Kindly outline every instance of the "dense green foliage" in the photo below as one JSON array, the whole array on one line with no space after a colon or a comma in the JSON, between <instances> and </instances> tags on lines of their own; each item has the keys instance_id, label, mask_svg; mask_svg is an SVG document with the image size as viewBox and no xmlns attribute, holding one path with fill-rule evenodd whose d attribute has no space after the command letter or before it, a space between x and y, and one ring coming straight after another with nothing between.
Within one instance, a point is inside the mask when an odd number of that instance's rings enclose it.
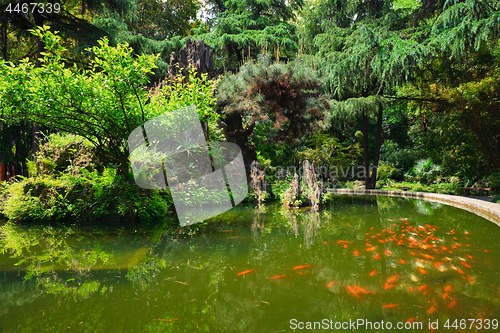
<instances>
[{"instance_id":1,"label":"dense green foliage","mask_svg":"<svg viewBox=\"0 0 500 333\"><path fill-rule=\"evenodd\" d=\"M93 146L88 140L72 135L51 135L46 143L39 152L37 158L38 163L28 162L30 177L3 186L1 190L2 202L0 213L13 221L60 222L79 222L83 224L102 222L118 225L120 221L148 223L163 218L172 205L172 200L167 192L153 191L144 190L136 186L127 179L119 176L114 168L102 166L100 172L95 164L99 161L92 152Z\"/></svg>"},{"instance_id":2,"label":"dense green foliage","mask_svg":"<svg viewBox=\"0 0 500 333\"><path fill-rule=\"evenodd\" d=\"M44 132L62 131L85 137L89 146L66 143L63 152L75 149L83 156L72 165L57 166L55 151L46 146L35 164L40 178L53 177L43 186L58 187L50 181L61 181L60 172L73 176L84 172L115 173L125 183L130 178L126 135L147 120L175 108L195 104L210 141L230 141L241 146L246 166L258 159L267 171L266 178L279 194L287 181L276 175L278 168L298 167L305 159L328 169L343 169L338 174L322 176L329 184L349 180L370 189L402 181L459 195L461 187L491 187L497 192L500 167L500 42L500 5L498 1L370 0L222 1L214 0L203 3L190 0L161 1L153 0L72 0L61 4L62 13L47 15L12 13L0 26L2 61L0 65L0 161L15 163L16 173L27 176L25 160L30 158L30 131L34 123L42 125ZM204 39L212 48L216 69L222 77L212 80L191 70L187 77L177 77L151 90L151 83L163 78L172 52L178 52L188 36L196 40ZM12 217L20 206L9 200L7 210ZM345 167L360 168L365 171L354 174L343 172ZM8 191L25 192L19 185L11 184ZM45 213L51 216L64 216L68 213Z\"/></svg>"}]
</instances>

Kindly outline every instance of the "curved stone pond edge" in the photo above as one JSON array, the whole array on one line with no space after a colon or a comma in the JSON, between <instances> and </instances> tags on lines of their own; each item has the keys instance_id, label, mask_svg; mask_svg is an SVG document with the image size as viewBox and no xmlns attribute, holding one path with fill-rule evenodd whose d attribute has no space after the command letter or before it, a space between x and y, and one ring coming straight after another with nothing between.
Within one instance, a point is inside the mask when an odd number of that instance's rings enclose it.
<instances>
[{"instance_id":1,"label":"curved stone pond edge","mask_svg":"<svg viewBox=\"0 0 500 333\"><path fill-rule=\"evenodd\" d=\"M397 191L391 190L366 190L344 189L329 189L327 193L342 195L378 195L411 198L420 199L437 202L449 205L469 211L487 219L492 222L500 226L500 204L485 201L466 197L451 195L433 193L421 192Z\"/></svg>"}]
</instances>

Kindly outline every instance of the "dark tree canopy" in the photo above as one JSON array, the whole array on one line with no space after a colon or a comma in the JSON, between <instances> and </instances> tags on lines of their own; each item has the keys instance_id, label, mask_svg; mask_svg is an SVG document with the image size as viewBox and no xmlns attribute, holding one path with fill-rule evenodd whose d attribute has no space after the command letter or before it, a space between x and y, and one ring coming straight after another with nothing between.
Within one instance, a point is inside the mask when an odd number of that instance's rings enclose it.
<instances>
[{"instance_id":1,"label":"dark tree canopy","mask_svg":"<svg viewBox=\"0 0 500 333\"><path fill-rule=\"evenodd\" d=\"M249 140L255 131L264 131L269 143L284 143L291 144L295 143L305 135L310 134L324 126L324 110L329 108L329 104L321 96L321 84L300 62L285 64L272 62L269 55L260 55L257 62L250 61L242 66L237 74L227 75L222 81L218 90L218 106L226 117L223 125L227 139L252 152L251 144ZM250 152L244 157L249 164L256 157Z\"/></svg>"}]
</instances>

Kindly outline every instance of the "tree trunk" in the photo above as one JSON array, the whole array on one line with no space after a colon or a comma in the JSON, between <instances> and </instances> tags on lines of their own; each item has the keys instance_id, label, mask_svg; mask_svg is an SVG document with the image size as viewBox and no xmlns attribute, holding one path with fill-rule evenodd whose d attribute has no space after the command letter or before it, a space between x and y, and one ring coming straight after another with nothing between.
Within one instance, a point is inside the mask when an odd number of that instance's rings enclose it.
<instances>
[{"instance_id":1,"label":"tree trunk","mask_svg":"<svg viewBox=\"0 0 500 333\"><path fill-rule=\"evenodd\" d=\"M124 177L124 180L127 180L129 176L129 163L128 154L125 153L120 156L120 163L119 170L119 174Z\"/></svg>"},{"instance_id":2,"label":"tree trunk","mask_svg":"<svg viewBox=\"0 0 500 333\"><path fill-rule=\"evenodd\" d=\"M4 163L0 162L0 182L4 181L6 178L6 168Z\"/></svg>"},{"instance_id":3,"label":"tree trunk","mask_svg":"<svg viewBox=\"0 0 500 333\"><path fill-rule=\"evenodd\" d=\"M0 30L1 46L1 51L3 60L7 61L8 59L8 40L7 36L8 32L8 24L7 22L3 22L2 21Z\"/></svg>"},{"instance_id":4,"label":"tree trunk","mask_svg":"<svg viewBox=\"0 0 500 333\"><path fill-rule=\"evenodd\" d=\"M243 120L241 116L238 112L229 113L224 120L220 122L225 134L227 141L236 144L240 147L247 172L248 177L251 163L255 160L257 160L257 155L254 147L249 141L249 137L253 131L254 124L247 126L244 130L243 125Z\"/></svg>"},{"instance_id":5,"label":"tree trunk","mask_svg":"<svg viewBox=\"0 0 500 333\"><path fill-rule=\"evenodd\" d=\"M377 119L377 129L376 136L375 153L374 157L373 168L371 176L371 184L373 189L375 188L376 184L377 175L377 171L380 154L380 150L382 142L382 126L383 114L383 110L381 106L379 106L379 109Z\"/></svg>"},{"instance_id":6,"label":"tree trunk","mask_svg":"<svg viewBox=\"0 0 500 333\"><path fill-rule=\"evenodd\" d=\"M368 135L368 117L364 111L362 117L363 124L362 128L363 134L363 151L364 165L365 185L365 189L371 189L371 182L369 164L369 156Z\"/></svg>"}]
</instances>

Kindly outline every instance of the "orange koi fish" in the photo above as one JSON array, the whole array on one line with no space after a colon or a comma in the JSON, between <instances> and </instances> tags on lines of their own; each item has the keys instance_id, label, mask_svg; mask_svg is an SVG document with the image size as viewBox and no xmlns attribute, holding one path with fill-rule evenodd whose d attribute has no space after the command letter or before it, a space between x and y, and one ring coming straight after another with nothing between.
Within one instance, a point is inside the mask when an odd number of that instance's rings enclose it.
<instances>
[{"instance_id":1,"label":"orange koi fish","mask_svg":"<svg viewBox=\"0 0 500 333\"><path fill-rule=\"evenodd\" d=\"M368 235L372 233L370 232L366 233L365 234L366 237Z\"/></svg>"},{"instance_id":2,"label":"orange koi fish","mask_svg":"<svg viewBox=\"0 0 500 333\"><path fill-rule=\"evenodd\" d=\"M354 286L355 289L360 292L366 294L370 294L372 293L358 286Z\"/></svg>"},{"instance_id":3,"label":"orange koi fish","mask_svg":"<svg viewBox=\"0 0 500 333\"><path fill-rule=\"evenodd\" d=\"M237 274L238 276L243 275L245 275L250 273L256 271L256 269L250 269L252 270L248 270L241 272Z\"/></svg>"},{"instance_id":4,"label":"orange koi fish","mask_svg":"<svg viewBox=\"0 0 500 333\"><path fill-rule=\"evenodd\" d=\"M448 305L447 307L450 308L456 305L456 300L452 300Z\"/></svg>"},{"instance_id":5,"label":"orange koi fish","mask_svg":"<svg viewBox=\"0 0 500 333\"><path fill-rule=\"evenodd\" d=\"M377 270L372 271L369 275L371 276L374 276L376 274Z\"/></svg>"},{"instance_id":6,"label":"orange koi fish","mask_svg":"<svg viewBox=\"0 0 500 333\"><path fill-rule=\"evenodd\" d=\"M419 253L420 255L428 259L434 260L434 257L431 256L426 254Z\"/></svg>"},{"instance_id":7,"label":"orange koi fish","mask_svg":"<svg viewBox=\"0 0 500 333\"><path fill-rule=\"evenodd\" d=\"M385 243L385 241L380 239L380 238L377 240L381 243Z\"/></svg>"},{"instance_id":8,"label":"orange koi fish","mask_svg":"<svg viewBox=\"0 0 500 333\"><path fill-rule=\"evenodd\" d=\"M436 304L434 304L430 307L432 308L429 308L428 313L431 314L435 312L436 310Z\"/></svg>"},{"instance_id":9,"label":"orange koi fish","mask_svg":"<svg viewBox=\"0 0 500 333\"><path fill-rule=\"evenodd\" d=\"M387 281L384 285L384 289L386 290L397 286L397 284L392 284L392 285L387 283Z\"/></svg>"},{"instance_id":10,"label":"orange koi fish","mask_svg":"<svg viewBox=\"0 0 500 333\"><path fill-rule=\"evenodd\" d=\"M385 251L385 253L388 257L389 256L392 254L387 248Z\"/></svg>"},{"instance_id":11,"label":"orange koi fish","mask_svg":"<svg viewBox=\"0 0 500 333\"><path fill-rule=\"evenodd\" d=\"M473 280L470 276L469 274L467 277L468 282L473 282Z\"/></svg>"},{"instance_id":12,"label":"orange koi fish","mask_svg":"<svg viewBox=\"0 0 500 333\"><path fill-rule=\"evenodd\" d=\"M327 284L327 288L328 288L332 287L335 283L335 281L331 281L331 282Z\"/></svg>"},{"instance_id":13,"label":"orange koi fish","mask_svg":"<svg viewBox=\"0 0 500 333\"><path fill-rule=\"evenodd\" d=\"M362 303L363 301L359 296L355 289L353 287L349 286L347 286L348 291L356 297L357 297Z\"/></svg>"},{"instance_id":14,"label":"orange koi fish","mask_svg":"<svg viewBox=\"0 0 500 333\"><path fill-rule=\"evenodd\" d=\"M427 274L427 271L419 267L416 268L420 271L421 274Z\"/></svg>"},{"instance_id":15,"label":"orange koi fish","mask_svg":"<svg viewBox=\"0 0 500 333\"><path fill-rule=\"evenodd\" d=\"M381 256L377 253L374 257L374 259L379 259L380 257Z\"/></svg>"},{"instance_id":16,"label":"orange koi fish","mask_svg":"<svg viewBox=\"0 0 500 333\"><path fill-rule=\"evenodd\" d=\"M443 251L447 251L449 249L447 247L443 245L441 248Z\"/></svg>"},{"instance_id":17,"label":"orange koi fish","mask_svg":"<svg viewBox=\"0 0 500 333\"><path fill-rule=\"evenodd\" d=\"M367 248L366 251L373 251L377 248L375 247L370 247L372 248Z\"/></svg>"},{"instance_id":18,"label":"orange koi fish","mask_svg":"<svg viewBox=\"0 0 500 333\"><path fill-rule=\"evenodd\" d=\"M440 262L434 262L433 264L435 267L439 269L439 267L443 266L444 265Z\"/></svg>"},{"instance_id":19,"label":"orange koi fish","mask_svg":"<svg viewBox=\"0 0 500 333\"><path fill-rule=\"evenodd\" d=\"M414 291L413 287L410 286L409 289L410 292L413 292Z\"/></svg>"},{"instance_id":20,"label":"orange koi fish","mask_svg":"<svg viewBox=\"0 0 500 333\"><path fill-rule=\"evenodd\" d=\"M359 256L359 252L355 249L353 253L355 256Z\"/></svg>"},{"instance_id":21,"label":"orange koi fish","mask_svg":"<svg viewBox=\"0 0 500 333\"><path fill-rule=\"evenodd\" d=\"M449 291L447 291L442 295L442 299L444 300L448 297Z\"/></svg>"},{"instance_id":22,"label":"orange koi fish","mask_svg":"<svg viewBox=\"0 0 500 333\"><path fill-rule=\"evenodd\" d=\"M338 244L344 243L345 244L351 244L352 242L340 240L339 239Z\"/></svg>"},{"instance_id":23,"label":"orange koi fish","mask_svg":"<svg viewBox=\"0 0 500 333\"><path fill-rule=\"evenodd\" d=\"M387 283L390 283L395 281L399 276L400 275L396 273L396 274L391 277L387 280Z\"/></svg>"},{"instance_id":24,"label":"orange koi fish","mask_svg":"<svg viewBox=\"0 0 500 333\"><path fill-rule=\"evenodd\" d=\"M422 285L421 288L420 286L418 290L421 291L428 287L428 285Z\"/></svg>"},{"instance_id":25,"label":"orange koi fish","mask_svg":"<svg viewBox=\"0 0 500 333\"><path fill-rule=\"evenodd\" d=\"M465 261L462 261L462 264L466 267L471 268L470 264L469 266Z\"/></svg>"},{"instance_id":26,"label":"orange koi fish","mask_svg":"<svg viewBox=\"0 0 500 333\"><path fill-rule=\"evenodd\" d=\"M394 308L399 306L399 304L391 304L387 305L384 305L383 308Z\"/></svg>"},{"instance_id":27,"label":"orange koi fish","mask_svg":"<svg viewBox=\"0 0 500 333\"><path fill-rule=\"evenodd\" d=\"M278 276L274 276L269 279L279 279L291 277L288 275L276 275Z\"/></svg>"},{"instance_id":28,"label":"orange koi fish","mask_svg":"<svg viewBox=\"0 0 500 333\"><path fill-rule=\"evenodd\" d=\"M470 259L474 259L473 258L471 255L467 254L467 258L468 256Z\"/></svg>"},{"instance_id":29,"label":"orange koi fish","mask_svg":"<svg viewBox=\"0 0 500 333\"><path fill-rule=\"evenodd\" d=\"M405 322L411 323L415 321L416 319L417 318L413 317L409 319Z\"/></svg>"},{"instance_id":30,"label":"orange koi fish","mask_svg":"<svg viewBox=\"0 0 500 333\"><path fill-rule=\"evenodd\" d=\"M316 266L314 265L299 265L301 266L297 266L293 268L295 270L309 268Z\"/></svg>"},{"instance_id":31,"label":"orange koi fish","mask_svg":"<svg viewBox=\"0 0 500 333\"><path fill-rule=\"evenodd\" d=\"M460 274L464 274L464 273L461 269L457 269L457 270Z\"/></svg>"},{"instance_id":32,"label":"orange koi fish","mask_svg":"<svg viewBox=\"0 0 500 333\"><path fill-rule=\"evenodd\" d=\"M452 285L447 285L449 286L446 286L444 290L446 291L450 291L452 289Z\"/></svg>"},{"instance_id":33,"label":"orange koi fish","mask_svg":"<svg viewBox=\"0 0 500 333\"><path fill-rule=\"evenodd\" d=\"M326 241L323 242L325 246L326 245L329 243Z\"/></svg>"},{"instance_id":34,"label":"orange koi fish","mask_svg":"<svg viewBox=\"0 0 500 333\"><path fill-rule=\"evenodd\" d=\"M415 256L417 254L415 253L411 251L410 250L410 254Z\"/></svg>"},{"instance_id":35,"label":"orange koi fish","mask_svg":"<svg viewBox=\"0 0 500 333\"><path fill-rule=\"evenodd\" d=\"M423 293L423 295L425 295L431 291L428 289L426 289Z\"/></svg>"}]
</instances>

